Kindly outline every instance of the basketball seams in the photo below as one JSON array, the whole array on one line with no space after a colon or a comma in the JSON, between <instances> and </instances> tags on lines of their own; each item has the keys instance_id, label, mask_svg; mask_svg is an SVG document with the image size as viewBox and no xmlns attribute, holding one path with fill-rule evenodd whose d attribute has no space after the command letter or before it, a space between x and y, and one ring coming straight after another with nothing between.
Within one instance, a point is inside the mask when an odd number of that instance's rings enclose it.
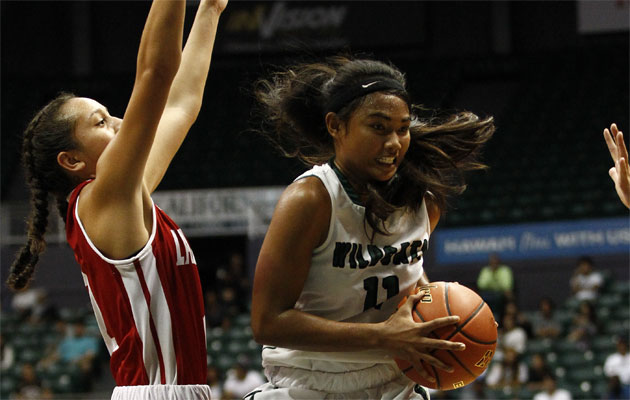
<instances>
[{"instance_id":1,"label":"basketball seams","mask_svg":"<svg viewBox=\"0 0 630 400\"><path fill-rule=\"evenodd\" d=\"M462 330L459 333L466 337L466 338L472 342L479 344L486 345L491 345L496 343L497 342L496 340L490 341L482 341L468 334Z\"/></svg>"},{"instance_id":2,"label":"basketball seams","mask_svg":"<svg viewBox=\"0 0 630 400\"><path fill-rule=\"evenodd\" d=\"M474 378L477 378L478 375L476 375L464 364L462 362L452 351L448 350L447 351L447 352L462 368Z\"/></svg>"},{"instance_id":3,"label":"basketball seams","mask_svg":"<svg viewBox=\"0 0 630 400\"><path fill-rule=\"evenodd\" d=\"M480 304L463 323L459 324L453 332L447 337L443 340L448 340L458 333L462 331L466 324L472 320L481 310L485 304L483 300Z\"/></svg>"},{"instance_id":4,"label":"basketball seams","mask_svg":"<svg viewBox=\"0 0 630 400\"><path fill-rule=\"evenodd\" d=\"M447 281L444 285L444 299L447 311L448 316L451 316L452 314L450 307L449 300L448 291L449 293L449 284Z\"/></svg>"}]
</instances>

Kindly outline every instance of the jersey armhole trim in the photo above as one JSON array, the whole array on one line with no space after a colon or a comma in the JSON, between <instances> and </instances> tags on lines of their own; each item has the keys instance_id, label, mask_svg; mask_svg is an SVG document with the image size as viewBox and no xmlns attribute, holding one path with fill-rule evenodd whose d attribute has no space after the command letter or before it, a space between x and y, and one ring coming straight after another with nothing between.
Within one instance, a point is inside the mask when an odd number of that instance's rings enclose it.
<instances>
[{"instance_id":1,"label":"jersey armhole trim","mask_svg":"<svg viewBox=\"0 0 630 400\"><path fill-rule=\"evenodd\" d=\"M91 240L86 231L79 216L78 211L80 197L80 193L77 197L74 208L75 219L86 241L95 253L103 260L110 264L117 265L122 265L129 264L136 260L141 259L146 253L151 251L152 246L157 228L156 207L151 197L152 217L152 232L147 242L140 251L136 252L132 257L123 259L111 259L105 256L94 244Z\"/></svg>"}]
</instances>

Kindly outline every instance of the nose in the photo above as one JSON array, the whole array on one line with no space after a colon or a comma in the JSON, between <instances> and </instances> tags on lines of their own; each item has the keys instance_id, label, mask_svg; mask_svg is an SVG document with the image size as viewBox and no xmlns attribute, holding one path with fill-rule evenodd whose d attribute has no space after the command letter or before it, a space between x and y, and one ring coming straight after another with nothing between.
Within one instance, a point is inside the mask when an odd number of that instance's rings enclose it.
<instances>
[{"instance_id":1,"label":"nose","mask_svg":"<svg viewBox=\"0 0 630 400\"><path fill-rule=\"evenodd\" d=\"M387 151L393 153L399 151L402 147L399 136L396 132L393 132L393 133L389 135L387 142L385 143L385 147Z\"/></svg>"},{"instance_id":2,"label":"nose","mask_svg":"<svg viewBox=\"0 0 630 400\"><path fill-rule=\"evenodd\" d=\"M116 133L118 132L122 123L122 119L121 119L117 117L112 117L114 121L114 129Z\"/></svg>"}]
</instances>

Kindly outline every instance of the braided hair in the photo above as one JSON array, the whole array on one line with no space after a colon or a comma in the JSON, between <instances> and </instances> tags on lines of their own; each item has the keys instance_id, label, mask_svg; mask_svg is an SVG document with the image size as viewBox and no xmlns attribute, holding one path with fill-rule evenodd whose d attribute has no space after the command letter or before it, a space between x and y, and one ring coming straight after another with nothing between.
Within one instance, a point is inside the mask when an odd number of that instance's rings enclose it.
<instances>
[{"instance_id":1,"label":"braided hair","mask_svg":"<svg viewBox=\"0 0 630 400\"><path fill-rule=\"evenodd\" d=\"M327 130L324 117L327 112L334 112L341 121L348 122L352 113L366 101L368 92L353 92L352 87L359 88L361 82L372 82L362 87L372 86L374 80L389 82L380 92L394 95L404 100L409 106L412 122L410 128L410 147L395 176L387 182L352 182L366 210L365 217L367 223L376 233L388 234L384 221L399 207L419 211L426 194L430 194L430 199L440 210L445 211L450 196L462 193L466 187L462 172L487 167L478 160L480 147L492 137L495 128L492 116L481 120L477 115L467 111L444 115L436 113L426 117L418 116L426 110L412 103L406 89L406 80L404 74L392 65L369 59L354 59L338 56L319 63L299 64L273 73L270 78L257 80L253 89L257 100L256 114L261 123L257 131L267 138L285 157L297 158L309 166L325 163L334 156L334 142Z\"/></svg>"},{"instance_id":2,"label":"braided hair","mask_svg":"<svg viewBox=\"0 0 630 400\"><path fill-rule=\"evenodd\" d=\"M71 178L57 163L57 156L59 152L77 148L73 133L75 120L61 112L63 106L75 95L68 93L61 93L41 109L28 124L23 134L22 155L22 160L26 173L26 178L31 194L31 211L27 223L27 242L17 254L11 267L7 283L11 289L20 290L28 286L41 253L45 250L46 244L44 237L48 223L48 214L49 194L55 198L59 212L65 222L68 204L66 200L66 196L78 182Z\"/></svg>"}]
</instances>

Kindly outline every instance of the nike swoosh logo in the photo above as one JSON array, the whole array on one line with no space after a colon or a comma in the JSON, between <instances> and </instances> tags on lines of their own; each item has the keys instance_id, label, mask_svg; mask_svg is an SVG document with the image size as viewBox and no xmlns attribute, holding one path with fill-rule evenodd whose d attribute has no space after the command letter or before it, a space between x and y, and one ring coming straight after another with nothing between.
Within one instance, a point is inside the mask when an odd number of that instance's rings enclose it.
<instances>
[{"instance_id":1,"label":"nike swoosh logo","mask_svg":"<svg viewBox=\"0 0 630 400\"><path fill-rule=\"evenodd\" d=\"M372 85L380 81L375 81L367 84L363 84L362 86L363 88L367 88Z\"/></svg>"}]
</instances>

